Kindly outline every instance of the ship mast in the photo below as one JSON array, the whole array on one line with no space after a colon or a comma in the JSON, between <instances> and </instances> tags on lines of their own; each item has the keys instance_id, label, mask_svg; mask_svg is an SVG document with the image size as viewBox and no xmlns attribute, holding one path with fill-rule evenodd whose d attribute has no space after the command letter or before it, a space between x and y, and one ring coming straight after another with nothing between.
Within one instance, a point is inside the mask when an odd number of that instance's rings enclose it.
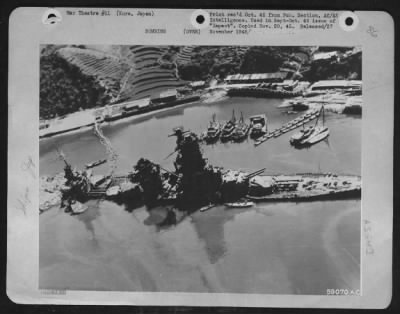
<instances>
[{"instance_id":1,"label":"ship mast","mask_svg":"<svg viewBox=\"0 0 400 314\"><path fill-rule=\"evenodd\" d=\"M64 162L67 167L71 168L71 166L67 161L65 157L65 155L57 146L56 150L59 158L64 161Z\"/></svg>"}]
</instances>

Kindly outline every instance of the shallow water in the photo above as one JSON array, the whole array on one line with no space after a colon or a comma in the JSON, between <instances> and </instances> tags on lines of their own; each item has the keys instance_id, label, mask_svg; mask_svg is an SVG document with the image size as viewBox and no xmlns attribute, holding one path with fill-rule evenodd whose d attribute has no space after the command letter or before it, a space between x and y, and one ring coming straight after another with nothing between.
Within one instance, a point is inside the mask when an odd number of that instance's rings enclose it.
<instances>
[{"instance_id":1,"label":"shallow water","mask_svg":"<svg viewBox=\"0 0 400 314\"><path fill-rule=\"evenodd\" d=\"M95 290L208 292L326 294L326 289L339 288L359 289L360 276L360 200L335 201L298 203L262 203L250 209L227 209L223 206L188 216L163 208L148 210L143 207L132 210L108 201L91 201L86 212L77 216L70 216L55 208L40 215L40 288ZM292 132L271 140L255 148L250 140L240 144L229 143L203 147L204 153L212 164L236 169L255 170L266 167L268 173L328 172L361 174L361 119L326 112L326 124L330 130L329 140L302 150L293 149L288 142ZM143 118L135 118L103 127L104 134L109 138L119 156L117 172L124 173L141 157L146 157L172 170L173 157L164 159L174 148L176 139L167 137L173 127L180 125L199 133L205 129L213 113L221 120L229 119L234 108L237 116L241 110L245 117L261 113L267 113L269 129L273 129L298 115L285 115L276 107L282 100L234 98L211 104L192 104ZM40 143L40 174L53 174L62 170L62 162L57 160L53 151L56 144L62 149L71 163L81 168L87 162L105 157L105 149L90 131L48 139ZM108 165L104 165L95 171L106 173Z\"/></svg>"}]
</instances>

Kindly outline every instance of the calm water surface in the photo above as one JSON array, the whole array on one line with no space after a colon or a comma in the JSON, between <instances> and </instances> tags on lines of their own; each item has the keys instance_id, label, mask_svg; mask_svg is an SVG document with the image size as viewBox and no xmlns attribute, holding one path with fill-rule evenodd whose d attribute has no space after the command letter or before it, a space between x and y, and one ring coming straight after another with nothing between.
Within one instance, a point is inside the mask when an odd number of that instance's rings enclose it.
<instances>
[{"instance_id":1,"label":"calm water surface","mask_svg":"<svg viewBox=\"0 0 400 314\"><path fill-rule=\"evenodd\" d=\"M91 201L86 212L78 216L70 216L56 208L40 215L40 288L50 288L92 290L267 293L326 294L326 289L337 288L359 289L360 276L360 200L323 202L259 204L251 209L227 209L223 206L214 208L207 212L186 216L176 213L176 223L165 224L168 213L166 208L147 209L143 207L134 210L106 201ZM268 173L327 172L361 174L361 119L332 113L326 113L326 123L331 133L328 141L322 142L308 149L297 150L289 146L291 132L254 148L252 140L239 144L229 143L203 147L204 153L212 164L236 169L253 170L266 167ZM109 138L119 156L118 172L123 173L130 170L139 157L146 157L172 170L173 157L164 159L175 148L175 139L167 137L173 126L181 125L199 133L205 129L213 113L221 120L230 119L233 108L237 115L242 111L245 117L255 114L267 113L269 129L273 129L297 116L284 114L276 107L282 100L242 98L233 98L210 104L194 104L139 118L135 118L103 127L104 134ZM62 149L71 163L79 167L91 161L105 157L105 149L89 131L40 141L40 171L42 175L59 173L63 166L54 153L55 144ZM95 170L101 174L109 171L106 164Z\"/></svg>"}]
</instances>

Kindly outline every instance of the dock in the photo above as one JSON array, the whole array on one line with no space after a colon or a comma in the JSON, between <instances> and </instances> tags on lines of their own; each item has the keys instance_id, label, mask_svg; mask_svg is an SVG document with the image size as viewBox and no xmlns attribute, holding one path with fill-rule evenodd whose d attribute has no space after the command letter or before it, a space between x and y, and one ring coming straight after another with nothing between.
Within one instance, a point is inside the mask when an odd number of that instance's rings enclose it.
<instances>
[{"instance_id":1,"label":"dock","mask_svg":"<svg viewBox=\"0 0 400 314\"><path fill-rule=\"evenodd\" d=\"M272 138L276 138L288 132L300 127L305 124L314 120L318 118L320 114L320 110L318 109L312 109L306 113L290 121L278 128L270 132L269 132L256 141L255 141L254 145L257 146L263 143Z\"/></svg>"}]
</instances>

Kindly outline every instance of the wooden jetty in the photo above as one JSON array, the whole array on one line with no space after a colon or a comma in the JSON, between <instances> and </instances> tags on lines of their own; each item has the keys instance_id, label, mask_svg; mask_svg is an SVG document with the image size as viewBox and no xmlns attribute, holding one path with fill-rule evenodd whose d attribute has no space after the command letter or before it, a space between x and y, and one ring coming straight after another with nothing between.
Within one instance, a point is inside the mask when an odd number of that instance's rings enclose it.
<instances>
[{"instance_id":1,"label":"wooden jetty","mask_svg":"<svg viewBox=\"0 0 400 314\"><path fill-rule=\"evenodd\" d=\"M317 109L314 109L290 121L278 128L264 135L256 141L255 141L254 145L257 146L263 143L272 138L276 138L288 132L300 127L306 123L307 123L318 118L321 112L321 111Z\"/></svg>"}]
</instances>

